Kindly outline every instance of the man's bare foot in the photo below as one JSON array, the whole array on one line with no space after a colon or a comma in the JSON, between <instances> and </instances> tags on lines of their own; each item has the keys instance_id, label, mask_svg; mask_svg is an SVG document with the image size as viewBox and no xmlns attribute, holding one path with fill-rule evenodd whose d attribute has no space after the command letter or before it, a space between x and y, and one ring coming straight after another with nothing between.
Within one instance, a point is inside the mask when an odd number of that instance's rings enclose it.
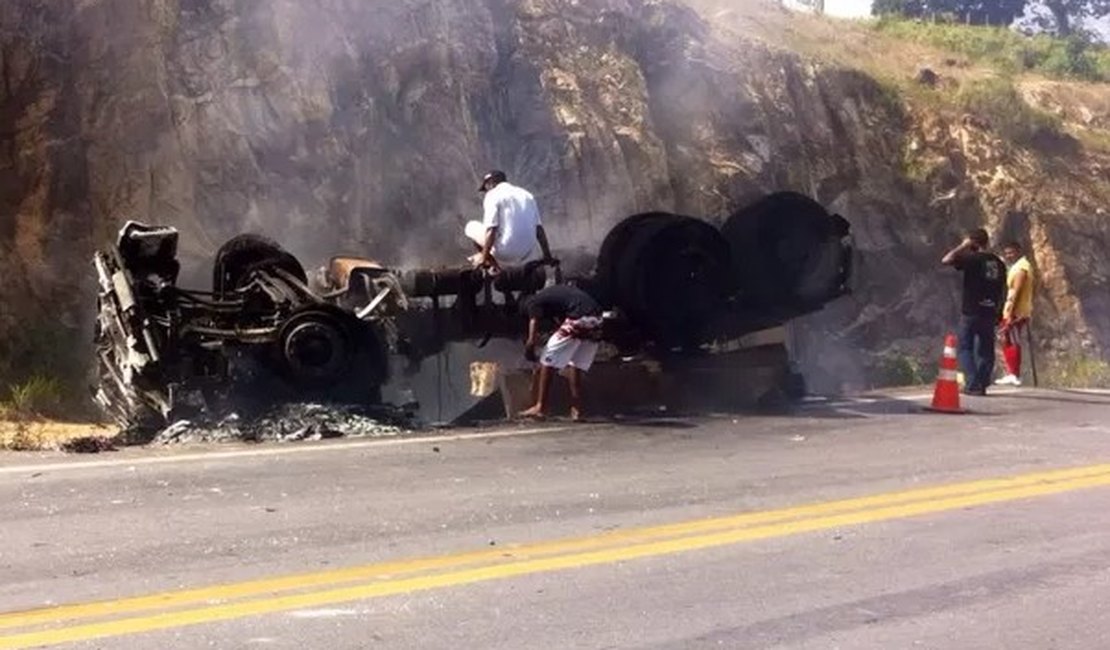
<instances>
[{"instance_id":1,"label":"man's bare foot","mask_svg":"<svg viewBox=\"0 0 1110 650\"><path fill-rule=\"evenodd\" d=\"M518 417L524 418L541 419L545 418L545 414L540 406L537 405L518 413Z\"/></svg>"},{"instance_id":2,"label":"man's bare foot","mask_svg":"<svg viewBox=\"0 0 1110 650\"><path fill-rule=\"evenodd\" d=\"M579 422L583 421L583 417L580 409L572 407L570 410L570 419L574 422Z\"/></svg>"}]
</instances>

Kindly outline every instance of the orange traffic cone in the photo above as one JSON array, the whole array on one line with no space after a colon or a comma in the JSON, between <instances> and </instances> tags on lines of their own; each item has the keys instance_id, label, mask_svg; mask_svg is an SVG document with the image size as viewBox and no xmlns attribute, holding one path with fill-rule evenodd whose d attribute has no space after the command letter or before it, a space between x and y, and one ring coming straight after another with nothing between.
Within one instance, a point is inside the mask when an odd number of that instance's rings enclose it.
<instances>
[{"instance_id":1,"label":"orange traffic cone","mask_svg":"<svg viewBox=\"0 0 1110 650\"><path fill-rule=\"evenodd\" d=\"M945 341L945 346L931 406L926 409L935 412L953 414L962 414L967 412L960 405L960 390L957 379L958 365L956 357L957 338L952 334L947 334Z\"/></svg>"}]
</instances>

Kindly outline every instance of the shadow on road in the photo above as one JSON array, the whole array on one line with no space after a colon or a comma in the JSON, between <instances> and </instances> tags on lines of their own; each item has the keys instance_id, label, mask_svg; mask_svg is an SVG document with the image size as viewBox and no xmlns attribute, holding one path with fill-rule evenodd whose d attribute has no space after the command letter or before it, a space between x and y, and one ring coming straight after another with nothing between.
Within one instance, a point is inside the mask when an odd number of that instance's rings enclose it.
<instances>
[{"instance_id":1,"label":"shadow on road","mask_svg":"<svg viewBox=\"0 0 1110 650\"><path fill-rule=\"evenodd\" d=\"M611 423L621 426L633 426L637 428L676 429L693 429L699 426L697 423L686 419L670 418L661 418L635 419L620 418L612 420Z\"/></svg>"},{"instance_id":2,"label":"shadow on road","mask_svg":"<svg viewBox=\"0 0 1110 650\"><path fill-rule=\"evenodd\" d=\"M1110 395L1105 396L1077 390L1062 389L1033 393L1009 393L1001 397L1008 399L1038 401L1092 405L1103 405L1110 406Z\"/></svg>"}]
</instances>

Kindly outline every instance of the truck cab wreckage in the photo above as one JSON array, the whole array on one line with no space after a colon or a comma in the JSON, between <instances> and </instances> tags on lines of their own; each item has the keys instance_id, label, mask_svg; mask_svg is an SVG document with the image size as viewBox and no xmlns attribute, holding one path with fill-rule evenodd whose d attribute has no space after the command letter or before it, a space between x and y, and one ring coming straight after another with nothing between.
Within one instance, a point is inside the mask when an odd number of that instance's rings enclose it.
<instances>
[{"instance_id":1,"label":"truck cab wreckage","mask_svg":"<svg viewBox=\"0 0 1110 650\"><path fill-rule=\"evenodd\" d=\"M744 370L723 352L733 342L815 311L848 291L853 256L848 222L807 197L778 192L734 213L718 228L700 219L659 212L634 215L614 226L601 245L592 274L564 280L556 268L540 263L505 268L494 276L479 268L391 269L365 259L338 257L312 274L277 243L256 235L241 235L225 243L215 257L211 290L194 290L178 287L177 229L129 222L122 228L115 248L94 255L99 284L98 313L95 337L99 382L95 400L122 427L134 430L158 428L175 419L251 401L275 402L301 400L375 404L390 375L391 357L415 362L441 352L448 342L522 338L526 323L518 303L550 283L571 281L595 296L606 309L604 337L618 366L634 355L685 368L713 358L739 372ZM785 346L772 363L785 370Z\"/></svg>"}]
</instances>

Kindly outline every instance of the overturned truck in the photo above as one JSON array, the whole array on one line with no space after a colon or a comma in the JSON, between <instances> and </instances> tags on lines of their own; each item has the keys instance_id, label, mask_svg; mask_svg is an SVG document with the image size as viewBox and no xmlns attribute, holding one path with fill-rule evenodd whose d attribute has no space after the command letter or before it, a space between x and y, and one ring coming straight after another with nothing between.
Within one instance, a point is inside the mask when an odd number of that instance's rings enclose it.
<instances>
[{"instance_id":1,"label":"overturned truck","mask_svg":"<svg viewBox=\"0 0 1110 650\"><path fill-rule=\"evenodd\" d=\"M448 342L521 337L525 327L519 301L552 283L571 282L592 293L606 309L604 338L620 355L643 354L659 357L701 355L713 345L781 324L817 310L848 291L852 256L848 222L807 197L792 193L773 194L731 215L720 228L695 218L660 212L634 215L615 226L603 241L592 273L564 279L557 265L537 263L503 269L496 276L474 268L392 269L366 259L338 256L312 274L277 243L257 235L241 235L223 245L214 259L212 288L199 290L178 287L177 230L131 222L122 227L116 247L94 255L99 284L96 348L99 377L95 400L122 426L134 429L157 428L170 420L245 403L313 399L350 403L377 403L389 377L391 359L416 361L439 353Z\"/></svg>"}]
</instances>

